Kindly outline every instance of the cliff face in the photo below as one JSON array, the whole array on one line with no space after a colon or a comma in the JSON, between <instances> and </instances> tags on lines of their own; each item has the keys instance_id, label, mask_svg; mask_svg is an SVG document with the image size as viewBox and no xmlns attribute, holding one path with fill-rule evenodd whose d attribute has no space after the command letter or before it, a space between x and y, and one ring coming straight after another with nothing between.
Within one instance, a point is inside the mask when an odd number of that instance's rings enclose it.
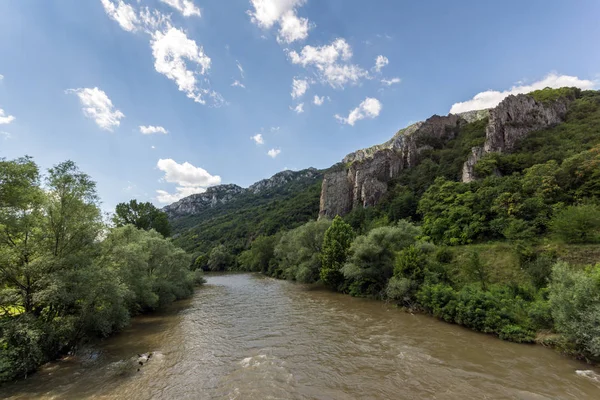
<instances>
[{"instance_id":1,"label":"cliff face","mask_svg":"<svg viewBox=\"0 0 600 400\"><path fill-rule=\"evenodd\" d=\"M472 153L464 164L463 169L462 182L470 182L475 180L474 166L486 154L494 152L509 152L513 150L518 142L529 133L558 124L564 121L570 100L562 98L547 104L535 101L531 96L521 94L516 96L512 95L503 100L498 106L490 111L489 122L486 128L486 140L484 146L473 148Z\"/></svg>"},{"instance_id":2,"label":"cliff face","mask_svg":"<svg viewBox=\"0 0 600 400\"><path fill-rule=\"evenodd\" d=\"M333 217L346 214L358 206L374 206L386 194L388 182L397 176L403 169L413 167L418 164L420 153L434 145L442 145L455 137L461 127L468 123L489 117L489 122L486 128L485 146L473 148L471 154L464 164L462 179L465 183L475 179L474 166L486 154L492 152L510 152L519 140L531 132L549 127L564 121L570 100L562 98L547 104L536 101L533 97L526 95L508 96L496 108L489 110L472 111L456 115L440 116L436 115L423 122L419 122L399 131L395 136L386 143L352 153L346 156L339 168L325 175L320 200L320 217Z\"/></svg>"},{"instance_id":3,"label":"cliff face","mask_svg":"<svg viewBox=\"0 0 600 400\"><path fill-rule=\"evenodd\" d=\"M324 178L320 202L320 217L333 217L346 214L358 205L367 206L372 206L378 203L387 190L387 185L389 181L398 175L401 170L415 166L418 162L420 153L425 150L430 149L432 144L436 143L445 142L454 138L461 126L477 119L484 118L488 114L484 111L457 115L451 114L447 116L433 116L425 121L414 124L400 131L388 142L352 153L346 156L340 169L327 173Z\"/></svg>"}]
</instances>

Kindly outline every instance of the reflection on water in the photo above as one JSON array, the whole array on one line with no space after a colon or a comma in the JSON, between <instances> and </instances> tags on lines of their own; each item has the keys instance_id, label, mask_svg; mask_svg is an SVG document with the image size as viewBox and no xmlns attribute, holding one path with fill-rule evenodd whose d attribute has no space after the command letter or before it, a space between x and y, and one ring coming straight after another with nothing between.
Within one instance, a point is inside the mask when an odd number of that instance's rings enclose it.
<instances>
[{"instance_id":1,"label":"reflection on water","mask_svg":"<svg viewBox=\"0 0 600 400\"><path fill-rule=\"evenodd\" d=\"M165 312L137 318L127 331L105 341L87 355L52 363L27 380L0 388L0 394L11 399L199 399L406 399L424 398L447 399L573 399L600 398L600 375L587 366L540 347L508 343L424 316L407 314L380 302L359 299L255 275L210 275L207 286L198 290L192 299L178 303ZM138 358L149 353L153 354L148 360Z\"/></svg>"}]
</instances>

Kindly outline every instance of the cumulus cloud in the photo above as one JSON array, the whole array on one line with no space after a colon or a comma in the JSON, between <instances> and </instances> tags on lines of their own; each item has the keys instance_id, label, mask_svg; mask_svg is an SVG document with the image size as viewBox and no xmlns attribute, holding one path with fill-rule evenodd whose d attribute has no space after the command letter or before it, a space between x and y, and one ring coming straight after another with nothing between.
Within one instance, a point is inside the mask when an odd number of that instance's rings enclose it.
<instances>
[{"instance_id":1,"label":"cumulus cloud","mask_svg":"<svg viewBox=\"0 0 600 400\"><path fill-rule=\"evenodd\" d=\"M298 40L303 40L307 38L310 25L307 18L300 18L291 10L283 14L280 19L280 29L276 40L280 43L286 43L288 44Z\"/></svg>"},{"instance_id":2,"label":"cumulus cloud","mask_svg":"<svg viewBox=\"0 0 600 400\"><path fill-rule=\"evenodd\" d=\"M294 111L298 114L300 114L304 112L304 103L300 103L295 107L290 107L290 109Z\"/></svg>"},{"instance_id":3,"label":"cumulus cloud","mask_svg":"<svg viewBox=\"0 0 600 400\"><path fill-rule=\"evenodd\" d=\"M291 95L293 99L299 98L303 96L305 94L309 87L309 83L307 80L294 78L293 81L292 86L292 90Z\"/></svg>"},{"instance_id":4,"label":"cumulus cloud","mask_svg":"<svg viewBox=\"0 0 600 400\"><path fill-rule=\"evenodd\" d=\"M156 134L168 134L169 132L164 127L160 126L155 126L149 125L151 126L139 126L140 132L145 135Z\"/></svg>"},{"instance_id":5,"label":"cumulus cloud","mask_svg":"<svg viewBox=\"0 0 600 400\"><path fill-rule=\"evenodd\" d=\"M316 95L315 94L313 102L314 104L319 106L323 104L325 100L325 96L320 97Z\"/></svg>"},{"instance_id":6,"label":"cumulus cloud","mask_svg":"<svg viewBox=\"0 0 600 400\"><path fill-rule=\"evenodd\" d=\"M171 27L164 32L158 31L153 34L151 44L153 55L155 59L155 70L177 83L179 91L185 92L188 97L199 103L206 104L203 95L208 94L207 89L200 89L198 86L197 74L205 75L211 64L211 59L204 52L202 47L197 45L195 41L188 38L184 31ZM186 64L186 60L196 65L195 71L188 69Z\"/></svg>"},{"instance_id":7,"label":"cumulus cloud","mask_svg":"<svg viewBox=\"0 0 600 400\"><path fill-rule=\"evenodd\" d=\"M109 17L119 23L122 28L123 29L130 32L138 29L139 20L137 15L134 9L131 5L127 4L120 0L116 3L110 0L101 0L103 6L105 11Z\"/></svg>"},{"instance_id":8,"label":"cumulus cloud","mask_svg":"<svg viewBox=\"0 0 600 400\"><path fill-rule=\"evenodd\" d=\"M73 93L77 95L83 107L82 110L84 114L87 118L93 119L100 128L105 130L112 131L114 127L118 127L120 124L120 120L126 116L114 107L112 102L105 92L96 87L93 88L86 88L70 89L66 90L67 94Z\"/></svg>"},{"instance_id":9,"label":"cumulus cloud","mask_svg":"<svg viewBox=\"0 0 600 400\"><path fill-rule=\"evenodd\" d=\"M276 158L281 152L281 150L279 149L273 149L275 148L271 149L267 152L268 156L273 157L271 158Z\"/></svg>"},{"instance_id":10,"label":"cumulus cloud","mask_svg":"<svg viewBox=\"0 0 600 400\"><path fill-rule=\"evenodd\" d=\"M215 106L223 105L224 101L220 94L212 90L201 87L201 81L207 81L206 77L211 65L211 59L195 41L189 38L184 30L176 28L171 24L170 17L147 7L141 10L138 15L133 7L120 0L117 4L110 0L102 0L106 13L120 25L125 31L135 31L140 30L150 35L150 44L155 61L154 64L155 70L177 84L179 90L198 103L206 104L206 99L210 98ZM200 15L199 9L189 0L160 0L180 10L184 15Z\"/></svg>"},{"instance_id":11,"label":"cumulus cloud","mask_svg":"<svg viewBox=\"0 0 600 400\"><path fill-rule=\"evenodd\" d=\"M553 88L568 87L577 87L583 89L591 89L597 86L597 82L581 79L575 76L561 75L555 73L551 73L543 79L528 85L516 85L505 91L488 90L477 94L470 100L453 104L449 113L459 113L473 110L477 110L496 107L504 98L510 95L514 95L524 93L528 93L532 91L543 89L547 87Z\"/></svg>"},{"instance_id":12,"label":"cumulus cloud","mask_svg":"<svg viewBox=\"0 0 600 400\"><path fill-rule=\"evenodd\" d=\"M308 31L312 26L306 18L301 18L297 16L297 8L305 4L306 0L250 0L254 10L247 11L253 23L264 29L271 29L276 23L279 24L279 29L277 39L280 43L291 43L298 40L305 40L308 36Z\"/></svg>"},{"instance_id":13,"label":"cumulus cloud","mask_svg":"<svg viewBox=\"0 0 600 400\"><path fill-rule=\"evenodd\" d=\"M372 98L367 97L358 107L354 109L349 113L348 117L342 117L336 114L335 117L339 122L353 126L354 126L357 121L367 118L371 119L375 118L380 114L382 107L381 103L378 99Z\"/></svg>"},{"instance_id":14,"label":"cumulus cloud","mask_svg":"<svg viewBox=\"0 0 600 400\"><path fill-rule=\"evenodd\" d=\"M376 63L374 68L376 72L380 72L382 68L389 64L389 62L388 58L382 55L379 55L376 59Z\"/></svg>"},{"instance_id":15,"label":"cumulus cloud","mask_svg":"<svg viewBox=\"0 0 600 400\"><path fill-rule=\"evenodd\" d=\"M207 187L217 185L221 183L221 176L213 176L202 168L193 165L187 162L180 164L171 159L160 159L157 163L157 168L165 173L163 180L167 182L177 184L176 192L172 193L162 190L157 190L157 200L162 203L170 203L192 194L205 192Z\"/></svg>"},{"instance_id":16,"label":"cumulus cloud","mask_svg":"<svg viewBox=\"0 0 600 400\"><path fill-rule=\"evenodd\" d=\"M1 73L0 76L0 81L4 79L4 77Z\"/></svg>"},{"instance_id":17,"label":"cumulus cloud","mask_svg":"<svg viewBox=\"0 0 600 400\"><path fill-rule=\"evenodd\" d=\"M234 81L231 85L232 87L236 87L245 88L245 85L239 81L238 80L234 80Z\"/></svg>"},{"instance_id":18,"label":"cumulus cloud","mask_svg":"<svg viewBox=\"0 0 600 400\"><path fill-rule=\"evenodd\" d=\"M290 51L288 55L292 63L300 65L306 68L314 68L321 81L326 83L335 88L343 88L346 84L351 83L356 84L363 78L369 78L368 72L356 65L350 63L352 56L352 50L349 44L342 37L334 40L331 44L317 47L307 45L299 53L295 51Z\"/></svg>"},{"instance_id":19,"label":"cumulus cloud","mask_svg":"<svg viewBox=\"0 0 600 400\"><path fill-rule=\"evenodd\" d=\"M391 85L400 83L401 81L401 79L397 77L396 77L389 79L385 79L385 78L381 80L381 83L387 86L391 86Z\"/></svg>"},{"instance_id":20,"label":"cumulus cloud","mask_svg":"<svg viewBox=\"0 0 600 400\"><path fill-rule=\"evenodd\" d=\"M250 138L255 141L255 143L260 145L264 144L264 140L262 134L259 133L255 135Z\"/></svg>"},{"instance_id":21,"label":"cumulus cloud","mask_svg":"<svg viewBox=\"0 0 600 400\"><path fill-rule=\"evenodd\" d=\"M199 8L195 6L192 0L160 0L161 2L166 4L172 7L182 13L184 17L195 16L201 16L201 12Z\"/></svg>"},{"instance_id":22,"label":"cumulus cloud","mask_svg":"<svg viewBox=\"0 0 600 400\"><path fill-rule=\"evenodd\" d=\"M0 109L0 125L6 124L10 124L12 122L16 119L15 117L11 115L7 115L3 109Z\"/></svg>"}]
</instances>

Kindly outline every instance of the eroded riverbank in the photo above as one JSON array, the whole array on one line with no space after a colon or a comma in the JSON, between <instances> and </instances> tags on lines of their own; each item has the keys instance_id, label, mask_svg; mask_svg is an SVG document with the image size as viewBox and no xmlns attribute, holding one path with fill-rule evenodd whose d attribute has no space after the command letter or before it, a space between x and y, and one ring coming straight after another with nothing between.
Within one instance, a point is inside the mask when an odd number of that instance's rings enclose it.
<instances>
[{"instance_id":1,"label":"eroded riverbank","mask_svg":"<svg viewBox=\"0 0 600 400\"><path fill-rule=\"evenodd\" d=\"M2 388L3 396L14 399L72 399L93 398L120 399L262 399L269 398L318 399L406 399L418 398L461 399L469 398L568 399L599 398L600 383L595 380L597 371L587 374L578 371L590 370L589 366L540 347L508 343L421 315L410 315L380 302L360 299L254 275L242 274L209 276L207 285L197 291L193 298L176 304L164 312L138 318L125 332L107 340L99 346L99 356L87 360L70 359L50 364L28 379ZM125 367L123 362L152 351L155 355L138 371L135 365Z\"/></svg>"}]
</instances>

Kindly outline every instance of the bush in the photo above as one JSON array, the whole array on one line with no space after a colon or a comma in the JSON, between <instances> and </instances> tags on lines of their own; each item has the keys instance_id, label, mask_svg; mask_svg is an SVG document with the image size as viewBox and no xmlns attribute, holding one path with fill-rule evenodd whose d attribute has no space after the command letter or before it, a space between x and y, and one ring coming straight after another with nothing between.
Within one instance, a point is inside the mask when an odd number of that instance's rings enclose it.
<instances>
[{"instance_id":1,"label":"bush","mask_svg":"<svg viewBox=\"0 0 600 400\"><path fill-rule=\"evenodd\" d=\"M600 358L600 264L585 270L573 270L567 263L559 262L552 267L552 281L549 287L549 304L556 331L566 336L570 341L574 343L577 350L585 355Z\"/></svg>"},{"instance_id":2,"label":"bush","mask_svg":"<svg viewBox=\"0 0 600 400\"><path fill-rule=\"evenodd\" d=\"M551 224L551 228L554 234L566 243L598 243L600 240L600 206L591 204L582 204L584 205L570 206L559 212L552 218Z\"/></svg>"}]
</instances>

